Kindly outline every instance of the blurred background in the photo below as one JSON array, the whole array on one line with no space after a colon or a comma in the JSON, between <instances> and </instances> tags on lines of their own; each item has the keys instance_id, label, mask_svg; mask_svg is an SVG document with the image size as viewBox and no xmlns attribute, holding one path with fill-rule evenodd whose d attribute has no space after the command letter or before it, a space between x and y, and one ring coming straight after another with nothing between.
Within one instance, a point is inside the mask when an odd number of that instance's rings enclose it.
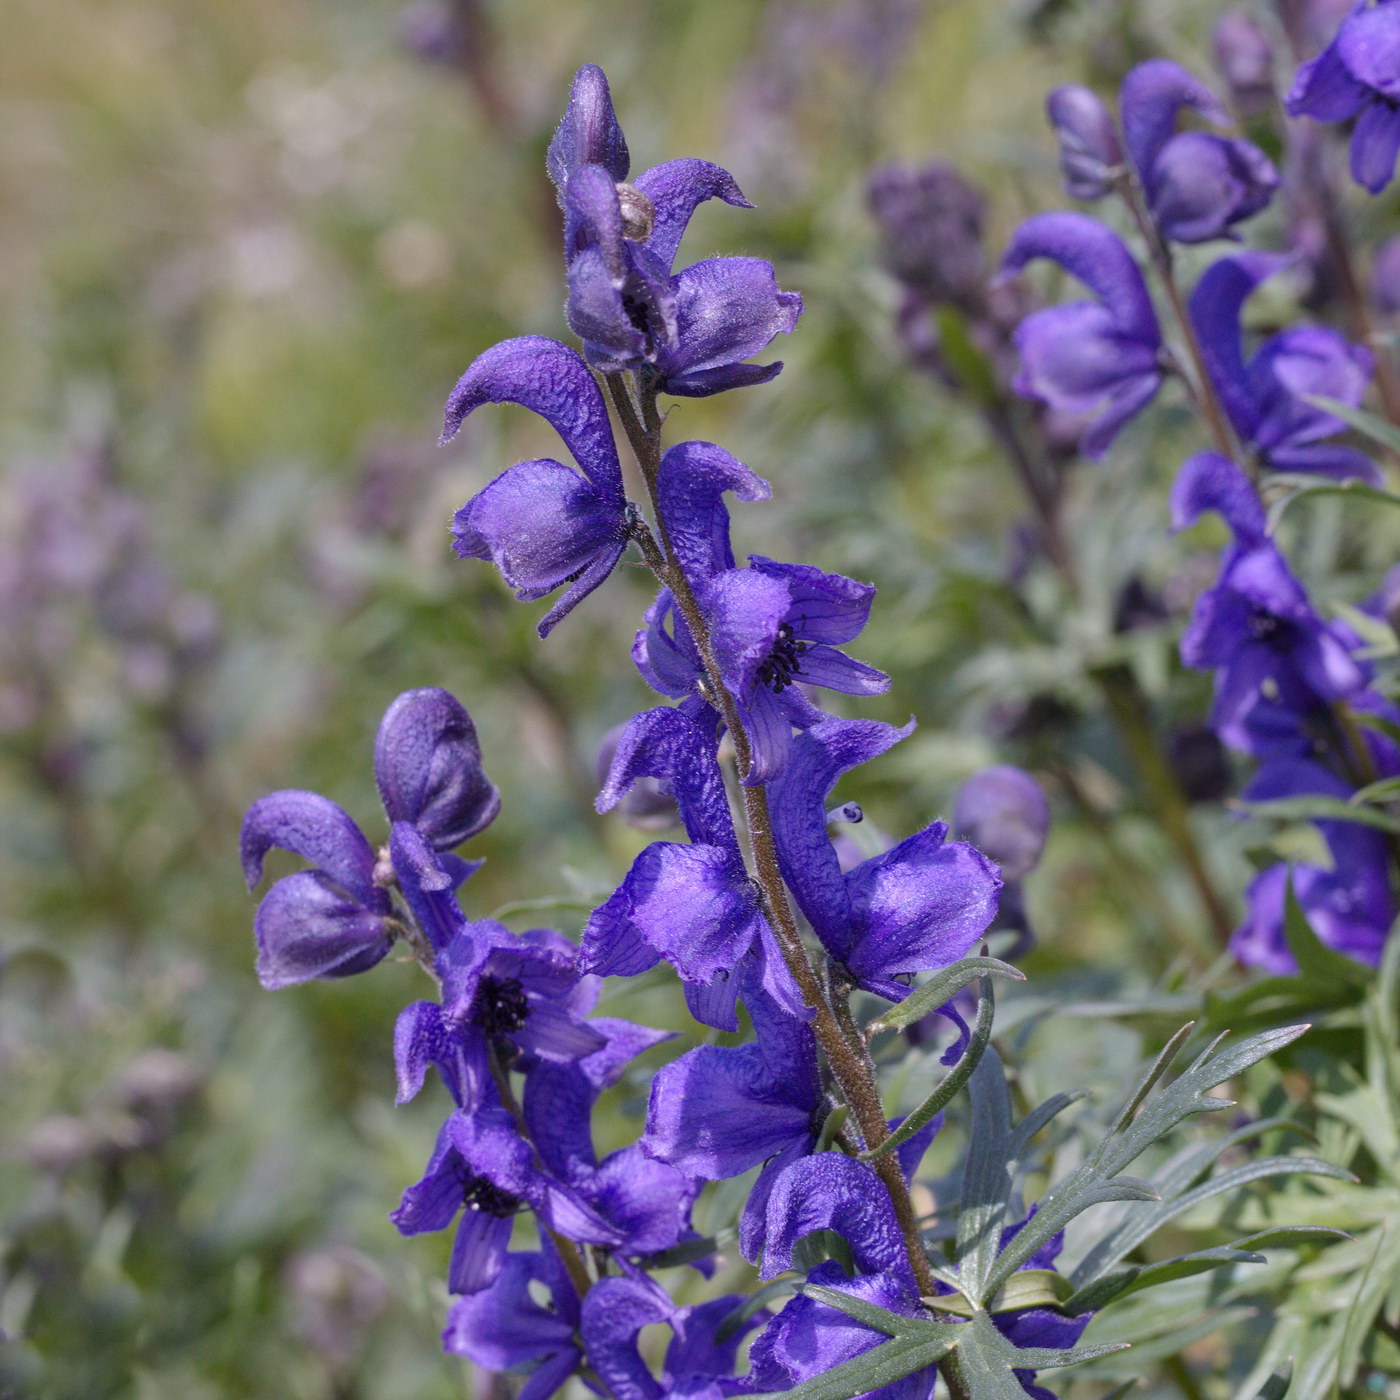
<instances>
[{"instance_id":1,"label":"blurred background","mask_svg":"<svg viewBox=\"0 0 1400 1400\"><path fill-rule=\"evenodd\" d=\"M0 1335L0 1396L83 1400L436 1399L471 1393L467 1365L439 1354L445 1236L401 1241L385 1217L428 1153L444 1106L431 1094L395 1110L390 1049L395 1012L423 990L415 967L390 960L371 977L266 994L253 978L252 908L235 859L242 810L273 787L309 787L333 797L380 839L370 755L377 718L401 689L443 684L472 711L504 813L470 852L489 859L468 890L470 910L574 930L648 836L591 810L600 738L651 699L626 654L650 588L628 568L544 644L490 567L450 557L450 513L509 462L553 450L547 429L515 408L478 414L448 450L434 446L445 394L476 353L509 334L564 334L558 220L542 157L579 62L605 66L638 169L683 154L729 167L757 209L701 208L684 259L731 251L768 257L807 306L775 385L677 406L669 433L720 441L775 485L775 502L737 516L737 545L875 581L882 593L856 653L894 675L894 689L858 712L921 727L867 774L860 792L875 842L946 814L959 782L993 761L1026 765L1050 792L1056 825L1026 898L1039 943L1026 964L1039 999L1161 995L1219 953L1124 749L1089 698L1093 668L1129 668L1190 779L1199 842L1223 890L1248 877L1247 837L1218 804L1230 777L1201 723L1208 679L1179 672L1174 643L1194 591L1210 578L1218 536L1188 547L1167 537L1164 487L1194 428L1183 408L1134 427L1106 465L1074 468L1065 515L1083 586L1072 600L1052 571L1027 558L1020 496L980 412L910 360L866 191L873 167L942 157L981 187L988 262L1027 212L1063 204L1042 98L1060 80L1112 85L1135 60L1162 52L1207 75L1213 6L1197 0L508 0L10 0L0 65ZM1393 539L1352 540L1324 504L1311 515L1306 555L1344 590L1394 557ZM1036 1065L1078 1084L1121 1070L1122 1033L1089 1019L1045 1047ZM685 1024L660 978L605 1000L607 1011ZM645 1083L620 1110L619 1142L634 1134Z\"/></svg>"}]
</instances>

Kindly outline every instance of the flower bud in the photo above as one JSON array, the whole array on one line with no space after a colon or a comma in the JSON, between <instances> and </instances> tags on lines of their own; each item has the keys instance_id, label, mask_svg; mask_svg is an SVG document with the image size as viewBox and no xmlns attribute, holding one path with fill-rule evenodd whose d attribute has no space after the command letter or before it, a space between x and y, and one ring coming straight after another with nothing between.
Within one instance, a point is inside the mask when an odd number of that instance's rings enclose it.
<instances>
[{"instance_id":1,"label":"flower bud","mask_svg":"<svg viewBox=\"0 0 1400 1400\"><path fill-rule=\"evenodd\" d=\"M1265 110L1274 98L1273 69L1274 52L1272 42L1264 29L1252 15L1241 9L1232 9L1221 16L1212 33L1212 46L1215 65L1226 85L1236 106L1242 113L1251 114Z\"/></svg>"},{"instance_id":2,"label":"flower bud","mask_svg":"<svg viewBox=\"0 0 1400 1400\"><path fill-rule=\"evenodd\" d=\"M1004 881L1019 880L1036 866L1045 844L1050 820L1048 802L1038 782L1024 771L1006 764L985 769L967 780L957 794L954 805L954 826L957 834L1000 865Z\"/></svg>"},{"instance_id":3,"label":"flower bud","mask_svg":"<svg viewBox=\"0 0 1400 1400\"><path fill-rule=\"evenodd\" d=\"M985 197L949 164L935 162L919 167L889 166L873 172L868 189L868 203L884 237L886 266L907 287L918 289L931 302L948 302L975 311L982 303L987 275L982 243Z\"/></svg>"},{"instance_id":4,"label":"flower bud","mask_svg":"<svg viewBox=\"0 0 1400 1400\"><path fill-rule=\"evenodd\" d=\"M1088 200L1100 199L1110 191L1115 171L1123 164L1124 158L1112 117L1099 97L1085 86L1066 85L1052 90L1047 99L1047 115L1059 142L1061 167L1066 191L1071 197Z\"/></svg>"}]
</instances>

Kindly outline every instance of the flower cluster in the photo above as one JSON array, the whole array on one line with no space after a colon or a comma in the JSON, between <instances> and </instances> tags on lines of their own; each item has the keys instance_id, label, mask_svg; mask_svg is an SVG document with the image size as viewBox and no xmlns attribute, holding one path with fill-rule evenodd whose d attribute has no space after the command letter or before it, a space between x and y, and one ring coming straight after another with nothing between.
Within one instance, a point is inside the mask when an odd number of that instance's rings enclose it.
<instances>
[{"instance_id":1,"label":"flower cluster","mask_svg":"<svg viewBox=\"0 0 1400 1400\"><path fill-rule=\"evenodd\" d=\"M1218 514L1233 533L1214 584L1197 598L1180 647L1185 666L1215 673L1211 726L1226 746L1259 761L1243 797L1254 803L1316 798L1326 807L1400 771L1391 729L1400 713L1385 695L1355 627L1319 614L1270 529L1263 495L1277 474L1378 485L1382 476L1375 461L1337 437L1349 426L1341 415L1360 406L1378 366L1372 351L1325 324L1287 325L1246 348L1244 305L1262 282L1284 275L1308 249L1230 252L1207 265L1188 294L1179 284L1172 245L1238 238L1235 228L1266 207L1280 180L1269 159L1247 141L1218 133L1174 129L1184 107L1223 127L1229 115L1211 91L1174 63L1156 58L1136 66L1122 82L1118 121L1087 87L1060 87L1047 100L1067 193L1084 201L1116 195L1137 231L1136 247L1101 220L1073 210L1035 214L1016 230L1001 262L1007 278L1036 258L1050 259L1091 289L1096 299L1036 310L1014 332L1020 358L1017 391L1088 422L1081 445L1086 455L1102 459L1121 430L1175 377L1181 380L1212 430L1212 447L1183 464L1172 498L1173 525L1183 530L1208 511ZM1283 974L1296 968L1285 933L1289 887L1321 942L1374 964L1396 914L1390 841L1377 825L1319 816L1315 821L1331 864L1273 864L1253 879L1231 948L1243 962ZM1287 110L1327 121L1359 115L1352 147L1353 173L1373 191L1388 182L1395 157L1395 107L1379 77L1398 10L1383 2L1355 8L1330 46L1300 70ZM1258 26L1236 15L1217 30L1217 51L1233 95L1252 111L1272 92L1272 51ZM1292 129L1288 166L1295 180L1313 178L1316 168L1294 154L1312 143L1312 132ZM1175 315L1182 351L1170 350L1152 290L1153 282Z\"/></svg>"},{"instance_id":2,"label":"flower cluster","mask_svg":"<svg viewBox=\"0 0 1400 1400\"><path fill-rule=\"evenodd\" d=\"M707 198L747 205L728 172L699 159L667 162L628 182L628 151L600 69L582 68L547 159L564 217L569 322L584 352L536 335L502 342L473 362L448 399L444 440L485 403L523 404L555 428L573 464L547 458L514 464L463 505L452 525L458 555L492 560L524 601L565 590L539 625L546 634L637 548L661 585L632 648L638 672L668 703L642 711L610 736L598 810L629 806L647 822L676 815L687 839L651 842L573 942L550 930L515 931L465 912L459 892L475 866L454 851L494 818L498 805L466 710L438 688L400 695L382 719L373 760L389 833L377 847L338 805L312 792L275 792L248 811L241 846L250 887L274 845L309 862L265 894L256 919L259 976L268 988L367 971L401 938L438 988L400 1013L393 1041L400 1102L417 1096L433 1069L452 1102L425 1170L392 1216L405 1235L454 1227L446 1348L490 1369L529 1372L524 1395L541 1400L581 1372L616 1396L718 1395L789 1387L880 1346L883 1333L804 1292L775 1312L735 1296L677 1304L656 1273L683 1263L710 1274L721 1246L695 1234L691 1210L703 1185L757 1172L737 1226L738 1247L765 1280L786 1276L907 1318L928 1318L922 1299L946 1295L919 1243L909 1190L941 1116L887 1120L849 1002L860 994L892 1007L973 951L995 922L1004 875L1013 896L1002 927L1028 938L1018 882L1037 861L1049 818L1043 794L1028 774L997 768L965 789L955 819L986 853L937 822L864 859L833 828L862 820L860 805L832 797L845 775L889 750L913 728L830 715L817 693L880 694L889 677L843 651L864 629L875 588L808 564L733 555L727 499L764 501L769 485L719 445L690 441L661 450L658 394L704 395L770 380L782 366L747 363L779 333L792 330L802 305L757 258L717 258L672 271L689 215ZM692 1048L655 1072L641 1140L599 1157L591 1117L599 1099L669 1034L593 1012L607 977L634 977L664 962L674 968L696 1022L752 1039ZM1008 1346L1070 1348L1089 1320L1022 1303L994 1315ZM971 1073L973 1033L955 996L969 975L933 1011L953 1035L942 1059ZM628 500L605 389L641 468L647 503ZM658 1376L638 1349L641 1329L659 1322L673 1334ZM930 1395L937 1368L929 1362L898 1386L899 1395ZM529 1211L539 1225L536 1248L515 1249L515 1217ZM802 1243L820 1232L845 1241L832 1258ZM723 770L728 749L736 759L741 824ZM1053 1244L1022 1267L1049 1269ZM1034 1395L1034 1361L1016 1372Z\"/></svg>"}]
</instances>

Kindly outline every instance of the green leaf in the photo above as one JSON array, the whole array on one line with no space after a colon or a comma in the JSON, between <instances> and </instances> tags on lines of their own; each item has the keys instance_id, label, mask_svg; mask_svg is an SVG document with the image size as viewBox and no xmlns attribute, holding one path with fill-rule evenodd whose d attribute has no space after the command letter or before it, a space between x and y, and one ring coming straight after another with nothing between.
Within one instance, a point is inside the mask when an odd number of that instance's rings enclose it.
<instances>
[{"instance_id":1,"label":"green leaf","mask_svg":"<svg viewBox=\"0 0 1400 1400\"><path fill-rule=\"evenodd\" d=\"M1378 780L1357 790L1349 800L1352 804L1383 802L1400 799L1400 776Z\"/></svg>"},{"instance_id":2,"label":"green leaf","mask_svg":"<svg viewBox=\"0 0 1400 1400\"><path fill-rule=\"evenodd\" d=\"M1321 943L1297 899L1292 874L1290 870L1286 894L1284 931L1287 944L1298 966L1298 973L1301 978L1320 985L1363 986L1370 982L1371 974L1369 969Z\"/></svg>"},{"instance_id":3,"label":"green leaf","mask_svg":"<svg viewBox=\"0 0 1400 1400\"><path fill-rule=\"evenodd\" d=\"M1010 964L989 956L973 956L961 960L943 969L903 1001L871 1021L864 1032L868 1041L881 1032L902 1028L918 1021L947 1002L955 995L980 977L993 976L1024 981L1024 974Z\"/></svg>"},{"instance_id":4,"label":"green leaf","mask_svg":"<svg viewBox=\"0 0 1400 1400\"><path fill-rule=\"evenodd\" d=\"M964 1087L976 1069L991 1038L994 1015L994 1000L990 978L982 978L980 984L977 1017L969 1042L963 1054L934 1091L877 1147L860 1154L860 1160L869 1161L901 1146L931 1121Z\"/></svg>"},{"instance_id":5,"label":"green leaf","mask_svg":"<svg viewBox=\"0 0 1400 1400\"><path fill-rule=\"evenodd\" d=\"M961 1329L967 1334L958 1344L957 1360L971 1400L1024 1400L1025 1391L1014 1374L1016 1370L1044 1370L1076 1365L1125 1349L1125 1344L1109 1344L1068 1349L1019 1349L998 1330L988 1313L980 1311Z\"/></svg>"},{"instance_id":6,"label":"green leaf","mask_svg":"<svg viewBox=\"0 0 1400 1400\"><path fill-rule=\"evenodd\" d=\"M1229 1106L1230 1100L1206 1097L1206 1093L1301 1036L1308 1026L1294 1026L1263 1032L1221 1049L1222 1036L1210 1044L1177 1079L1144 1104L1143 1093L1161 1076L1180 1039L1175 1036L1132 1095L1109 1134L1078 1169L1043 1195L1035 1213L996 1260L983 1285L983 1296L997 1288L1072 1219L1090 1205L1106 1198L1103 1190L1144 1151L1191 1115ZM1128 1110L1140 1105L1140 1111L1128 1121ZM1133 1186L1156 1193L1148 1184L1137 1182Z\"/></svg>"},{"instance_id":7,"label":"green leaf","mask_svg":"<svg viewBox=\"0 0 1400 1400\"><path fill-rule=\"evenodd\" d=\"M1258 1393L1257 1400L1285 1400L1290 1387L1293 1370L1292 1362L1289 1360L1279 1367L1267 1381Z\"/></svg>"},{"instance_id":8,"label":"green leaf","mask_svg":"<svg viewBox=\"0 0 1400 1400\"><path fill-rule=\"evenodd\" d=\"M912 1334L916 1320L895 1313L852 1294L818 1284L803 1284L800 1289L802 1293L818 1302L849 1315L866 1326L892 1337Z\"/></svg>"},{"instance_id":9,"label":"green leaf","mask_svg":"<svg viewBox=\"0 0 1400 1400\"><path fill-rule=\"evenodd\" d=\"M1242 1249L1297 1248L1313 1244L1326 1244L1355 1239L1344 1230L1327 1227L1303 1226L1281 1226L1263 1230L1233 1242L1233 1248Z\"/></svg>"},{"instance_id":10,"label":"green leaf","mask_svg":"<svg viewBox=\"0 0 1400 1400\"><path fill-rule=\"evenodd\" d=\"M1110 1301L1149 1288L1219 1268L1238 1264L1267 1262L1264 1254L1226 1246L1198 1251L1148 1265L1132 1266L1103 1277L1071 1296L1065 1305L1065 1311L1073 1316L1090 1309L1098 1310Z\"/></svg>"},{"instance_id":11,"label":"green leaf","mask_svg":"<svg viewBox=\"0 0 1400 1400\"><path fill-rule=\"evenodd\" d=\"M1110 1135L1121 1132L1132 1120L1137 1110L1168 1069L1194 1027L1195 1022L1188 1022L1176 1031L1156 1058L1146 1074L1136 1087L1110 1127Z\"/></svg>"},{"instance_id":12,"label":"green leaf","mask_svg":"<svg viewBox=\"0 0 1400 1400\"><path fill-rule=\"evenodd\" d=\"M1302 821L1335 820L1367 826L1393 834L1400 834L1400 820L1368 806L1354 804L1348 800L1317 795L1308 795L1259 801L1234 801L1230 805L1251 815L1279 821Z\"/></svg>"},{"instance_id":13,"label":"green leaf","mask_svg":"<svg viewBox=\"0 0 1400 1400\"><path fill-rule=\"evenodd\" d=\"M937 308L934 313L938 329L940 352L957 379L983 409L993 408L1001 402L1001 392L995 375L986 356L971 339L966 318L954 308L946 304Z\"/></svg>"},{"instance_id":14,"label":"green leaf","mask_svg":"<svg viewBox=\"0 0 1400 1400\"><path fill-rule=\"evenodd\" d=\"M1329 397L1318 395L1302 395L1306 401L1343 420L1366 437L1393 452L1400 454L1400 429L1387 420L1369 412ZM1399 505L1400 498L1391 498ZM1354 485L1364 485L1357 481Z\"/></svg>"},{"instance_id":15,"label":"green leaf","mask_svg":"<svg viewBox=\"0 0 1400 1400\"><path fill-rule=\"evenodd\" d=\"M981 1304L991 1290L986 1286L994 1264L1012 1183L1009 1162L1012 1139L1010 1102L1003 1067L995 1049L989 1045L969 1081L972 1113L968 1148L964 1159L955 1256L963 1294Z\"/></svg>"},{"instance_id":16,"label":"green leaf","mask_svg":"<svg viewBox=\"0 0 1400 1400\"><path fill-rule=\"evenodd\" d=\"M772 1396L782 1395L785 1400L847 1400L895 1382L937 1363L953 1344L942 1345L923 1337L901 1336L890 1340L871 1350L784 1392L768 1392Z\"/></svg>"},{"instance_id":17,"label":"green leaf","mask_svg":"<svg viewBox=\"0 0 1400 1400\"><path fill-rule=\"evenodd\" d=\"M1079 1090L1059 1093L1046 1100L1017 1123L1012 1137L1011 1156L1014 1160L1020 1160L1032 1139L1066 1108L1088 1096L1088 1090Z\"/></svg>"}]
</instances>

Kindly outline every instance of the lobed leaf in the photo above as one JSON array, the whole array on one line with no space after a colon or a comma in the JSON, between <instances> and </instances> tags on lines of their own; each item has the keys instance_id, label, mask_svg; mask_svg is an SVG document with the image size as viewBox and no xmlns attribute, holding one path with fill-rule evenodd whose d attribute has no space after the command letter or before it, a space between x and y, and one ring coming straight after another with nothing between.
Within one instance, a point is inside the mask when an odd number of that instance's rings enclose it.
<instances>
[{"instance_id":1,"label":"lobed leaf","mask_svg":"<svg viewBox=\"0 0 1400 1400\"><path fill-rule=\"evenodd\" d=\"M980 978L993 976L1024 981L1024 975L1019 969L994 957L980 955L965 958L939 971L934 977L911 993L911 995L870 1022L864 1031L867 1040L884 1031L899 1029L915 1023L947 1002L959 992Z\"/></svg>"}]
</instances>

